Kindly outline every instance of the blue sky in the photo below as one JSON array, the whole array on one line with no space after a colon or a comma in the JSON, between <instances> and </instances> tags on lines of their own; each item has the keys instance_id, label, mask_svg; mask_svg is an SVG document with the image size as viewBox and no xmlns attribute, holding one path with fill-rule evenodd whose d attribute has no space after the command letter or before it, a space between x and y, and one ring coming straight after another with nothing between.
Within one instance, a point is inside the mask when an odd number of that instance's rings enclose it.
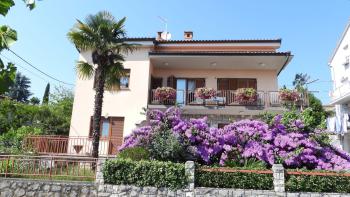
<instances>
[{"instance_id":1,"label":"blue sky","mask_svg":"<svg viewBox=\"0 0 350 197\"><path fill-rule=\"evenodd\" d=\"M330 72L327 63L350 17L350 0L224 0L176 0L171 1L159 0L111 0L107 1L95 0L44 0L37 3L37 7L32 11L27 10L21 0L16 0L16 6L12 8L7 17L0 17L0 24L6 24L17 30L19 41L12 46L13 50L42 70L66 82L75 83L74 65L78 55L74 47L67 39L66 35L77 19L83 19L88 14L93 14L101 10L109 10L116 18L127 17L126 28L130 37L154 37L156 32L165 28L158 18L158 15L168 19L168 29L172 34L174 39L182 39L183 30L193 30L195 39L245 39L268 38L282 38L282 47L279 51L292 51L295 57L285 70L279 75L279 85L291 86L295 74L299 72L307 73L314 79L319 79L319 81L309 85L309 90L320 91L316 94L326 105L329 101L328 93L331 87ZM20 66L19 71L31 78L32 82L31 91L41 99L46 85L49 80L54 85L60 85L40 74L9 53L4 54Z\"/></svg>"}]
</instances>

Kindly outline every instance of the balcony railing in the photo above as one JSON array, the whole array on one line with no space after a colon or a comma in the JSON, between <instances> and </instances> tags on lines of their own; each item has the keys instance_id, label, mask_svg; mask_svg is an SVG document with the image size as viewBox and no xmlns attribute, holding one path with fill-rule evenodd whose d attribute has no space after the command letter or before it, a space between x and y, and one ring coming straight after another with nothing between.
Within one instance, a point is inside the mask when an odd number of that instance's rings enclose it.
<instances>
[{"instance_id":1,"label":"balcony railing","mask_svg":"<svg viewBox=\"0 0 350 197\"><path fill-rule=\"evenodd\" d=\"M233 90L223 90L217 91L216 96L212 98L208 99L203 99L195 97L195 92L193 91L177 90L176 100L162 101L155 97L155 88L150 93L150 104L158 105L159 104L171 105L175 103L175 102L179 104L186 105L204 105L208 106L212 105L221 106L250 106L273 107L277 107L282 105L283 103L280 98L278 91L257 91L257 98L256 102L248 103L240 103L237 98L237 91ZM300 106L300 105L307 106L308 104L307 94L300 94L300 100L294 103Z\"/></svg>"},{"instance_id":2,"label":"balcony railing","mask_svg":"<svg viewBox=\"0 0 350 197\"><path fill-rule=\"evenodd\" d=\"M345 96L348 96L350 93L350 82L348 81L346 82L345 82L341 85L333 89L330 93L330 94L332 98L332 100L335 100L341 98Z\"/></svg>"},{"instance_id":3,"label":"balcony railing","mask_svg":"<svg viewBox=\"0 0 350 197\"><path fill-rule=\"evenodd\" d=\"M52 136L39 135L35 136L29 136L24 139L23 144L23 148L35 152L39 154L64 155L88 156L92 156L92 141L93 141L92 137L85 137L81 136L77 137L67 136ZM99 149L99 155L102 156L115 155L118 151L118 147L124 139L121 138L100 138Z\"/></svg>"}]
</instances>

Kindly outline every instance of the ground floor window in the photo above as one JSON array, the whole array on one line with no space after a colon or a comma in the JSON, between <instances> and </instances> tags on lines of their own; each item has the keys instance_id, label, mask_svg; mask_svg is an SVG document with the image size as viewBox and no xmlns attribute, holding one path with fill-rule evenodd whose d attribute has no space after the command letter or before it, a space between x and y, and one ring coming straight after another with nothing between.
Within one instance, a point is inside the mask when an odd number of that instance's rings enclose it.
<instances>
[{"instance_id":1,"label":"ground floor window","mask_svg":"<svg viewBox=\"0 0 350 197\"><path fill-rule=\"evenodd\" d=\"M218 123L218 128L223 128L230 123Z\"/></svg>"}]
</instances>

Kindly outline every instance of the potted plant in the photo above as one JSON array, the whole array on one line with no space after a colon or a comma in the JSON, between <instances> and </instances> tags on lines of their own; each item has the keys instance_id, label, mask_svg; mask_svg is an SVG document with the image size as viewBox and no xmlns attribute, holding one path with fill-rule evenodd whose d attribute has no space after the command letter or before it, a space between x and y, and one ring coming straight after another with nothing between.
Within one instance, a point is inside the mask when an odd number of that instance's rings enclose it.
<instances>
[{"instance_id":1,"label":"potted plant","mask_svg":"<svg viewBox=\"0 0 350 197\"><path fill-rule=\"evenodd\" d=\"M165 104L173 104L175 103L176 95L176 90L174 88L168 87L158 87L155 91L155 97L160 103Z\"/></svg>"},{"instance_id":2,"label":"potted plant","mask_svg":"<svg viewBox=\"0 0 350 197\"><path fill-rule=\"evenodd\" d=\"M299 100L300 98L300 94L296 90L292 90L285 88L284 89L280 89L279 93L279 97L282 102L287 103L293 103Z\"/></svg>"},{"instance_id":3,"label":"potted plant","mask_svg":"<svg viewBox=\"0 0 350 197\"><path fill-rule=\"evenodd\" d=\"M257 92L254 88L238 88L236 92L236 101L240 104L252 104L256 102L258 97Z\"/></svg>"},{"instance_id":4,"label":"potted plant","mask_svg":"<svg viewBox=\"0 0 350 197\"><path fill-rule=\"evenodd\" d=\"M216 96L216 92L213 88L209 88L203 87L201 88L197 88L195 91L195 97L198 98L205 99L209 99Z\"/></svg>"}]
</instances>

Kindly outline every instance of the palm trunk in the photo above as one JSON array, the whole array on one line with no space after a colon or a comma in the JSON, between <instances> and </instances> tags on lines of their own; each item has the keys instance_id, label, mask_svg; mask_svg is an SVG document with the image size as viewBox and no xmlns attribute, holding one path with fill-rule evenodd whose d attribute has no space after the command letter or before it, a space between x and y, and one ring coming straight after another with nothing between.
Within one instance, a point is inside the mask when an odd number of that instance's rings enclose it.
<instances>
[{"instance_id":1,"label":"palm trunk","mask_svg":"<svg viewBox=\"0 0 350 197\"><path fill-rule=\"evenodd\" d=\"M93 134L92 151L92 155L94 158L98 158L99 152L99 144L100 136L101 122L102 104L103 102L105 73L103 72L103 68L99 65L96 70L96 75L97 75L96 79L96 83L95 92L96 90L94 104L93 125Z\"/></svg>"}]
</instances>

